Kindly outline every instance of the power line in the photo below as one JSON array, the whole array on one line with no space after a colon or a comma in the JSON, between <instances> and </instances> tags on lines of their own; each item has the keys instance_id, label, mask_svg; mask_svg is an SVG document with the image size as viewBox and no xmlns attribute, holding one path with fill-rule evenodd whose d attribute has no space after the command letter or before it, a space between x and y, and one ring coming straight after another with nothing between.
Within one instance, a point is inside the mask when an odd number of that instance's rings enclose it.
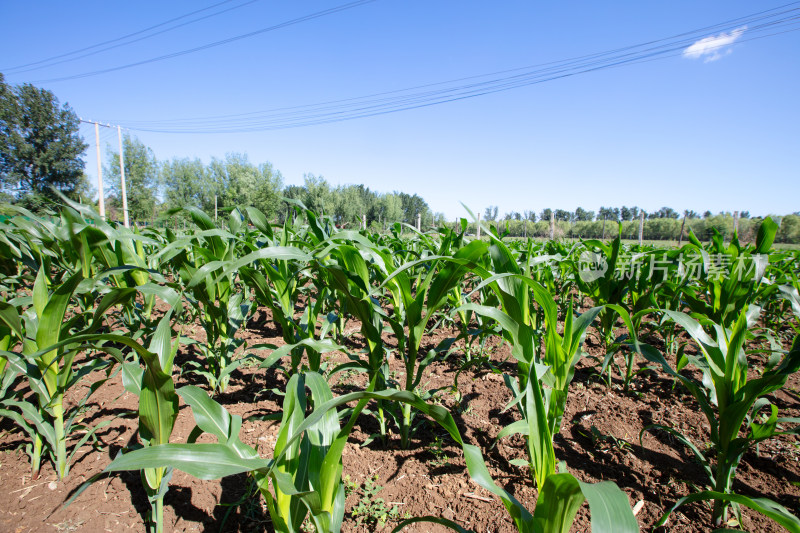
<instances>
[{"instance_id":1,"label":"power line","mask_svg":"<svg viewBox=\"0 0 800 533\"><path fill-rule=\"evenodd\" d=\"M73 75L33 81L33 83L49 83L89 77L152 63L185 55L220 46L251 37L322 17L371 3L378 0L357 0L352 2L320 11L257 30L192 48L118 66Z\"/></svg>"},{"instance_id":2,"label":"power line","mask_svg":"<svg viewBox=\"0 0 800 533\"><path fill-rule=\"evenodd\" d=\"M330 123L391 113L476 97L585 73L672 57L682 54L685 48L710 32L729 31L747 26L747 35L741 42L764 38L800 29L800 8L792 7L800 2L785 5L670 37L569 59L429 84L357 97L306 105L277 108L258 112L166 121L124 121L131 130L168 133L227 133L272 130Z\"/></svg>"},{"instance_id":3,"label":"power line","mask_svg":"<svg viewBox=\"0 0 800 533\"><path fill-rule=\"evenodd\" d=\"M259 0L250 0L242 4L186 22L168 28L130 41L114 44L172 23L199 13L210 10L235 0L225 0L212 5L168 20L141 30L79 49L61 54L37 61L0 70L14 74L47 68L55 65L73 61L103 52L111 49L141 41L166 32L240 8L253 3ZM88 53L75 57L70 57L84 52ZM97 48L101 49L89 52L89 51ZM105 48L100 48L111 44Z\"/></svg>"}]
</instances>

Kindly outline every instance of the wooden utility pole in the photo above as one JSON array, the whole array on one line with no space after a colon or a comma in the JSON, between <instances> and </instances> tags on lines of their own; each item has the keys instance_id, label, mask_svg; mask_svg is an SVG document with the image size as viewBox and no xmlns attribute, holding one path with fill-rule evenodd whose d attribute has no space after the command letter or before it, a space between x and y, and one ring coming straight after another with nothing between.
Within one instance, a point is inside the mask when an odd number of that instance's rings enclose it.
<instances>
[{"instance_id":1,"label":"wooden utility pole","mask_svg":"<svg viewBox=\"0 0 800 533\"><path fill-rule=\"evenodd\" d=\"M119 145L119 155L120 171L121 177L123 214L124 226L130 228L129 217L126 188L126 180L124 166L123 145L121 131L121 127L117 125Z\"/></svg>"},{"instance_id":2,"label":"wooden utility pole","mask_svg":"<svg viewBox=\"0 0 800 533\"><path fill-rule=\"evenodd\" d=\"M97 156L98 178L99 209L100 218L105 218L104 191L102 176L102 165L99 138L99 124L95 121L96 146Z\"/></svg>"},{"instance_id":3,"label":"wooden utility pole","mask_svg":"<svg viewBox=\"0 0 800 533\"><path fill-rule=\"evenodd\" d=\"M639 234L639 246L642 246L643 242L643 238L644 216L644 211L640 211L640 215Z\"/></svg>"}]
</instances>

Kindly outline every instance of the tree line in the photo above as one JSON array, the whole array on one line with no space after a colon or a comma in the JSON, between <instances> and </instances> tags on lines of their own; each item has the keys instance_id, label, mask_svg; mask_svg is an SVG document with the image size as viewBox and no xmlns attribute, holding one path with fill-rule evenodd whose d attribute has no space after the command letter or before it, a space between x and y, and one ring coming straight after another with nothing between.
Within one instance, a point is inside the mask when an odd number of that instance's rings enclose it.
<instances>
[{"instance_id":1,"label":"tree line","mask_svg":"<svg viewBox=\"0 0 800 533\"><path fill-rule=\"evenodd\" d=\"M256 165L250 162L246 154L230 153L223 158L213 158L207 166L200 159L176 158L162 162L157 160L153 151L133 135L123 137L123 162L129 218L136 223L152 223L173 207L195 206L209 213L228 210L238 206L253 206L264 212L268 217L282 221L290 211L283 197L299 200L316 210L332 216L339 225L357 227L365 216L368 225L379 226L397 222L414 224L419 216L422 224L428 227L444 222L444 215L433 213L422 197L401 192L378 193L363 185L332 186L322 177L306 174L303 186L284 186L282 174L268 162ZM76 201L92 204L95 192L86 177L83 156L88 146L79 131L80 119L68 104L62 104L52 92L27 84L11 87L0 72L0 214L7 212L2 204L14 204L39 214L58 199L57 191ZM122 192L119 154L109 147L106 151L102 174L109 193L105 203L111 220L122 220Z\"/></svg>"},{"instance_id":2,"label":"tree line","mask_svg":"<svg viewBox=\"0 0 800 533\"><path fill-rule=\"evenodd\" d=\"M332 185L321 176L306 173L303 185L285 185L281 173L268 162L257 165L249 161L248 155L240 153L229 153L223 158L213 158L207 166L200 159L176 158L162 162L157 161L152 151L136 138L125 136L123 140L123 162L126 178L129 216L133 221L145 222L157 220L168 210L189 205L198 207L208 213L225 212L236 207L251 206L260 210L271 220L282 221L293 212L284 198L302 201L307 207L333 217L337 225L344 227L359 227L365 216L368 225L382 227L397 222L415 224L418 214L423 225L429 226L444 222L443 214L434 214L425 200L419 196L400 192L378 193L363 185ZM103 174L109 177L111 195L107 202L107 210L112 219L121 219L121 183L118 153L108 148Z\"/></svg>"},{"instance_id":3,"label":"tree line","mask_svg":"<svg viewBox=\"0 0 800 533\"><path fill-rule=\"evenodd\" d=\"M320 176L305 174L303 185L285 185L281 173L269 163L252 164L245 153L229 153L223 158L213 158L207 166L200 159L176 158L159 163L151 149L129 134L122 139L129 218L138 223L154 222L170 209L189 205L198 207L210 214L243 206L254 206L274 220L282 221L293 212L283 198L298 200L316 211L332 216L339 226L359 227L364 217L371 228L382 229L397 221L415 225L418 217L425 230L446 223L443 213L433 213L424 198L400 192L378 193L363 185L332 185ZM12 203L38 213L57 199L57 191L76 201L92 203L94 192L84 172L83 152L89 147L79 133L79 118L67 103L61 104L52 92L28 84L9 86L0 72L0 215L4 210L1 205ZM549 236L551 215L555 220L555 236L569 238L603 238L614 234L617 222L622 223L623 237L638 238L638 220L643 211L637 207L600 207L597 212L579 207L573 211L547 208L540 211L507 212L500 218L498 206L488 206L483 213L483 221L498 223L514 236ZM650 240L678 240L683 224L680 213L668 206L655 211L645 213L644 238ZM732 235L733 219L729 212L713 215L709 210L701 214L686 209L686 233L691 229L701 239L708 239L715 228L725 235ZM119 154L108 147L103 171L110 194L106 201L111 219L122 220ZM800 243L800 212L777 218L781 225L777 237L778 242ZM744 211L739 215L738 230L740 236L748 240L758 229L761 219Z\"/></svg>"},{"instance_id":4,"label":"tree line","mask_svg":"<svg viewBox=\"0 0 800 533\"><path fill-rule=\"evenodd\" d=\"M682 216L675 210L669 207L663 207L655 211L647 212L636 206L629 207L625 206L619 207L600 207L597 212L579 207L574 211L559 209L553 210L549 208L544 209L537 214L535 211L525 211L521 212L513 211L505 213L502 217L498 216L499 207L495 206L490 206L485 209L483 219L489 221L548 221L553 217L556 221L571 222L612 221L631 221L638 220L643 213L646 220L665 219L678 219ZM688 219L700 219L701 215L692 210L684 210L683 215ZM750 217L749 211L742 211L739 216L742 220ZM705 211L701 217L705 219L713 216L712 211Z\"/></svg>"},{"instance_id":5,"label":"tree line","mask_svg":"<svg viewBox=\"0 0 800 533\"><path fill-rule=\"evenodd\" d=\"M681 218L671 216L664 217L647 214L643 226L643 240L678 241L683 227L683 241L691 230L700 239L706 241L712 237L716 228L727 240L733 236L734 218L731 212L713 214L707 211L701 216L687 216L685 221ZM600 239L616 237L620 227L623 239L637 240L639 235L639 219L606 219L600 218L582 219L555 216L554 237L567 239L592 238ZM513 237L527 237L550 238L550 218L548 210L544 210L545 217L539 217L535 220L522 218L506 217L499 219L490 219L489 224L498 226L499 231ZM780 224L775 242L800 244L800 211L786 216L772 216ZM753 242L763 219L759 217L752 217L745 211L739 218L737 224L737 232L741 241ZM476 227L472 224L469 231L474 232Z\"/></svg>"}]
</instances>

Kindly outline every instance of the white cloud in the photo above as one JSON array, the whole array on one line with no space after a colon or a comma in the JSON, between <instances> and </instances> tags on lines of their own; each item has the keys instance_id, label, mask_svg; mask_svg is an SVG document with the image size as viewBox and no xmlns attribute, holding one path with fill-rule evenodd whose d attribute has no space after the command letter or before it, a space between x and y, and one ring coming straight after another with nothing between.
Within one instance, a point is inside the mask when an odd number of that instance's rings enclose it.
<instances>
[{"instance_id":1,"label":"white cloud","mask_svg":"<svg viewBox=\"0 0 800 533\"><path fill-rule=\"evenodd\" d=\"M683 51L683 56L692 59L704 58L704 62L709 62L717 60L725 55L729 55L733 50L729 47L737 40L741 37L747 28L747 26L742 26L727 33L723 32L718 35L704 38L697 41Z\"/></svg>"}]
</instances>

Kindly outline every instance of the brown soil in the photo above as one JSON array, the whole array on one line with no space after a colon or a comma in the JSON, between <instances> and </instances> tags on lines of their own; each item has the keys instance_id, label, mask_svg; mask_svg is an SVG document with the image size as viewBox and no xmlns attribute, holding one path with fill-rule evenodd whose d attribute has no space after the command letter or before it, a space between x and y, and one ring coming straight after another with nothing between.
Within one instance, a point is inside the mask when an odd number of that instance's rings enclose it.
<instances>
[{"instance_id":1,"label":"brown soil","mask_svg":"<svg viewBox=\"0 0 800 533\"><path fill-rule=\"evenodd\" d=\"M692 398L661 371L647 371L636 377L633 391L623 392L617 378L610 388L596 377L591 361L584 358L577 369L560 434L555 438L557 459L565 461L569 471L584 481L614 480L628 495L632 506L643 500L637 519L644 530L650 530L662 514L681 497L704 487L704 474L685 446L665 433L645 432L639 442L640 431L649 424L663 424L679 428L701 447L709 429ZM142 531L149 506L137 471L111 476L94 483L67 508L62 505L85 480L101 471L122 447L135 440L137 398L123 389L119 375L92 396L90 418L95 423L109 421L97 434L99 441L95 447L84 446L77 455L66 480L58 483L52 465L45 463L39 480L31 480L29 461L24 449L25 437L7 420L0 421L0 478L5 489L0 497L0 532ZM373 419L362 414L344 453L344 475L357 487L376 477L386 508L397 507L399 516L443 516L475 531L515 531L501 503L469 479L460 450L439 427L426 423L417 431L409 450L399 450L399 436L393 435L385 445L378 439L361 446L379 428ZM533 511L537 495L529 471L508 462L525 456L524 442L519 435L494 443L500 429L518 418L515 408L503 411L511 396L500 375L484 367L464 371L459 378L460 403L450 391L462 353L456 352L448 360L430 365L421 385L452 412L466 441L481 447L493 478ZM245 474L216 481L201 481L176 471L165 499L165 531L273 531L262 499L250 496ZM800 445L798 439L782 437L747 452L737 473L734 490L744 495L770 497L797 514L800 507ZM284 386L286 377L272 369L243 368L233 374L229 389L217 399L232 413L247 417L279 412L281 397L271 391ZM692 503L672 515L667 530L687 532L710 531L710 507ZM279 423L251 420L243 424L242 440L269 457ZM268 319L269 312L259 311L243 335L250 345L266 342L282 344L279 332ZM772 396L784 416L800 416L799 378L794 375L786 389ZM343 531L375 531L383 528L368 517L350 516L360 499L359 489L349 494ZM496 369L513 374L515 367L508 347L493 339L487 348ZM757 513L744 509L742 527L750 531L782 531L779 525ZM183 405L171 441L184 443L194 425L190 410ZM342 394L361 384L362 376L340 373L330 378L334 393ZM584 505L573 531L589 531L589 511ZM455 332L441 331L422 343L428 350ZM189 383L203 385L195 376L184 374L177 378L176 388ZM438 526L414 524L405 531L446 531ZM587 345L588 354L599 355L600 349L590 336ZM177 362L193 356L192 347L182 347ZM195 328L182 333L203 340L202 330ZM83 383L70 393L73 400L85 392ZM402 375L402 365L395 359L392 368ZM330 364L343 360L343 354L333 354ZM360 343L356 332L351 337L354 347ZM442 445L431 447L437 437Z\"/></svg>"}]
</instances>

